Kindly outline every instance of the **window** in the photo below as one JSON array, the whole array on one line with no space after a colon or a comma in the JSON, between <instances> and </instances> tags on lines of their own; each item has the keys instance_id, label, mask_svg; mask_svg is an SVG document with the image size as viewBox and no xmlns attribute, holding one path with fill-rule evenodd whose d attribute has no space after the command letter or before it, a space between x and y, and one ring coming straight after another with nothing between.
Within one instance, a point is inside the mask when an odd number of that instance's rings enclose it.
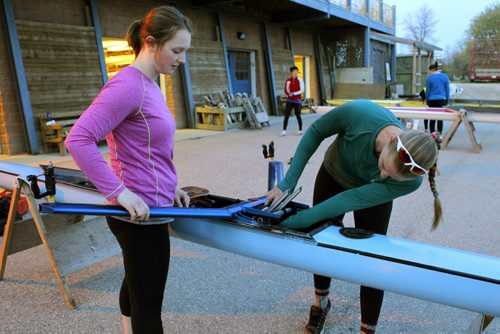
<instances>
[{"instance_id":1,"label":"window","mask_svg":"<svg viewBox=\"0 0 500 334\"><path fill-rule=\"evenodd\" d=\"M113 77L119 70L131 64L135 59L135 55L132 49L128 45L127 41L123 39L119 39L103 38L103 47L104 51L108 77L109 78Z\"/></svg>"}]
</instances>

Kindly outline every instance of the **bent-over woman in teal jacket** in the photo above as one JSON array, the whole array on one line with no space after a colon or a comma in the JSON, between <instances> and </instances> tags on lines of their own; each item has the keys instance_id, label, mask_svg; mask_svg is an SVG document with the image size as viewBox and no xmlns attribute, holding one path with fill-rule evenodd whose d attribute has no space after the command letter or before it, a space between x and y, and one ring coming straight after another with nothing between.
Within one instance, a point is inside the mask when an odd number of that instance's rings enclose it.
<instances>
[{"instance_id":1,"label":"bent-over woman in teal jacket","mask_svg":"<svg viewBox=\"0 0 500 334\"><path fill-rule=\"evenodd\" d=\"M368 230L385 235L387 231L394 199L415 191L422 183L424 174L428 175L431 190L434 196L434 218L432 229L436 228L441 218L441 207L435 182L440 137L438 133L428 134L415 130L406 130L390 110L367 100L356 100L331 110L311 125L300 142L284 180L267 194L267 202L270 203L284 192L295 188L307 162L317 149L323 140L334 135L338 135L327 150L321 167L316 178L312 207L288 218L281 223L281 227L291 229L307 229L329 220L341 222L345 213L353 211L355 227ZM323 329L326 317L331 307L331 303L328 297L331 278L314 274L315 296L315 304L311 307L309 321L305 329L305 333L320 333ZM362 286L360 290L361 316L360 332L366 334L375 333L383 298L384 291Z\"/></svg>"}]
</instances>

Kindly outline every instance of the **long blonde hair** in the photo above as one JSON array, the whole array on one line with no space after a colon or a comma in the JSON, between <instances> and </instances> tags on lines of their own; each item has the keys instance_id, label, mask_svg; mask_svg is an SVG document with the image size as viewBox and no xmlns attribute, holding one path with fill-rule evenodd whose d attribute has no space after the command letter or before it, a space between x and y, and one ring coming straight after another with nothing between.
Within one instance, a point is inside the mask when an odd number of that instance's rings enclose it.
<instances>
[{"instance_id":1,"label":"long blonde hair","mask_svg":"<svg viewBox=\"0 0 500 334\"><path fill-rule=\"evenodd\" d=\"M437 168L437 162L440 146L442 139L439 133L428 134L417 130L409 130L400 134L399 137L402 143L409 152L415 162L420 166L429 171L428 174L429 185L434 197L434 216L431 231L435 230L442 218L442 210L441 203L437 189L435 179ZM390 143L390 147L394 153L394 158L395 166L398 166L398 173L403 176L408 177L415 177L410 171L410 166L405 165L402 163L398 153L396 150L397 144L396 140Z\"/></svg>"}]
</instances>

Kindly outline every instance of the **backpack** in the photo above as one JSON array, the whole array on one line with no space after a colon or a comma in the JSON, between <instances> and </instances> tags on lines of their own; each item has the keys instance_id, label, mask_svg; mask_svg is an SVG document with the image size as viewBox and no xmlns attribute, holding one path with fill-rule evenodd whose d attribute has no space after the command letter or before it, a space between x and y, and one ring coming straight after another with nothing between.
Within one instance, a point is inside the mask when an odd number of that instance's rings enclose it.
<instances>
[{"instance_id":1,"label":"backpack","mask_svg":"<svg viewBox=\"0 0 500 334\"><path fill-rule=\"evenodd\" d=\"M4 196L0 196L0 236L3 236L4 230L7 220L10 208L11 198L12 197ZM16 210L16 221L22 219L22 217Z\"/></svg>"},{"instance_id":2,"label":"backpack","mask_svg":"<svg viewBox=\"0 0 500 334\"><path fill-rule=\"evenodd\" d=\"M422 99L425 100L426 96L426 92L425 89L422 89L419 94Z\"/></svg>"}]
</instances>

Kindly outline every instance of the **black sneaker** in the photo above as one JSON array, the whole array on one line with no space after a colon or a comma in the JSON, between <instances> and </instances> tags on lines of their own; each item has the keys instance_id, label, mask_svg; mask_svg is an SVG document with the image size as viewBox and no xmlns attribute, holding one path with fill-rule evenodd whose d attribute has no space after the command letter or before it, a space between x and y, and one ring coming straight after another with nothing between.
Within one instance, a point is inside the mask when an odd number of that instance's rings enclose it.
<instances>
[{"instance_id":1,"label":"black sneaker","mask_svg":"<svg viewBox=\"0 0 500 334\"><path fill-rule=\"evenodd\" d=\"M307 334L319 334L323 333L325 321L329 311L331 307L331 303L329 299L327 305L325 309L321 309L321 308L315 305L311 306L310 314L308 323L305 328L304 333Z\"/></svg>"}]
</instances>

